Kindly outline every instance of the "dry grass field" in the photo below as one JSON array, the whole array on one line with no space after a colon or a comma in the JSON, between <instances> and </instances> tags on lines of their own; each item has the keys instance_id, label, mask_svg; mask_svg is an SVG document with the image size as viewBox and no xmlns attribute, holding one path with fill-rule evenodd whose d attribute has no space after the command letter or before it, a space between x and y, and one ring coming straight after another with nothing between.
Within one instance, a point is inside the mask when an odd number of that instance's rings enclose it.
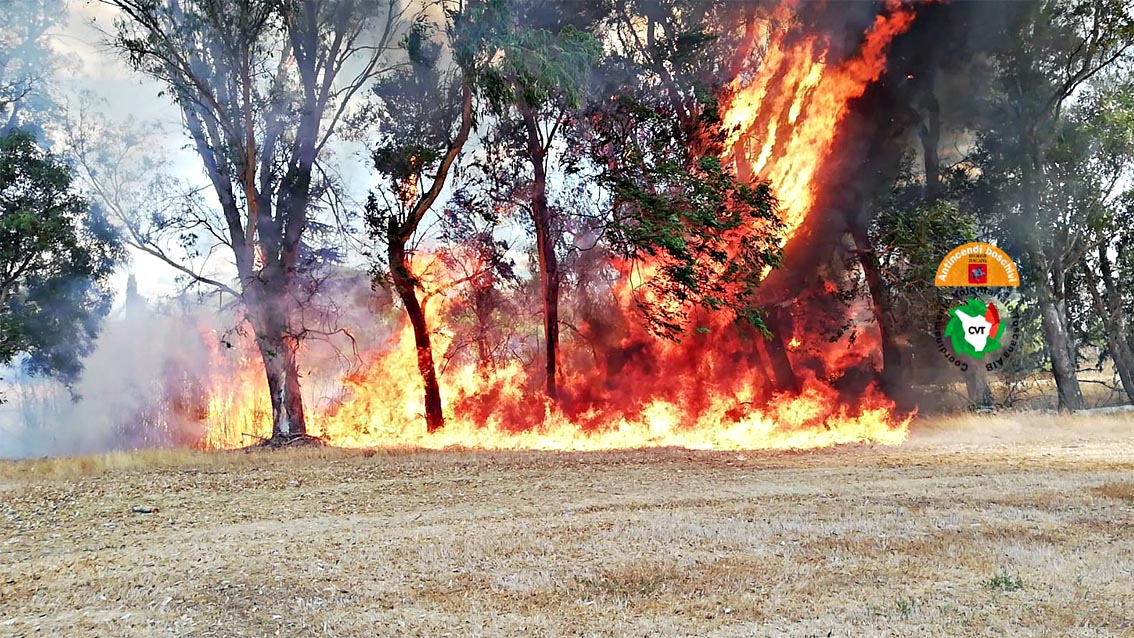
<instances>
[{"instance_id":1,"label":"dry grass field","mask_svg":"<svg viewBox=\"0 0 1134 638\"><path fill-rule=\"evenodd\" d=\"M245 453L163 452L0 464L0 636L250 636L819 636L1134 636L1134 417L1114 415L1068 419L1028 416L916 423L910 442L901 447L854 446L805 452L716 453L667 449L586 454L304 450Z\"/></svg>"}]
</instances>

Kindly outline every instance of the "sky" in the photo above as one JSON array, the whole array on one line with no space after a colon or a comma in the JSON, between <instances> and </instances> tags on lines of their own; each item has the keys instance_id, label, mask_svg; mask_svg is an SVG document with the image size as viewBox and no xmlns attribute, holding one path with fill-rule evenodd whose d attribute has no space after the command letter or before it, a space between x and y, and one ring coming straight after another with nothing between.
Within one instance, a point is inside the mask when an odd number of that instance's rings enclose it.
<instances>
[{"instance_id":1,"label":"sky","mask_svg":"<svg viewBox=\"0 0 1134 638\"><path fill-rule=\"evenodd\" d=\"M161 84L134 71L108 43L109 34L113 33L117 9L96 0L71 0L68 4L68 14L62 27L52 34L52 47L67 57L57 80L65 101L74 104L84 91L93 95L104 105L101 115L110 121L121 122L132 116L138 122L159 124L164 133L160 142L175 178L205 186L206 180L199 159L187 146L190 142L181 124L180 111L169 98L160 96ZM115 276L115 285L122 292L131 273L136 277L140 295L151 299L177 292L176 273L170 266L142 252L133 249L131 263ZM358 144L341 144L334 150L339 162L338 168L349 190L348 194L360 208L367 191L374 183L362 146ZM228 254L219 253L210 263L212 273L231 274L235 272Z\"/></svg>"}]
</instances>

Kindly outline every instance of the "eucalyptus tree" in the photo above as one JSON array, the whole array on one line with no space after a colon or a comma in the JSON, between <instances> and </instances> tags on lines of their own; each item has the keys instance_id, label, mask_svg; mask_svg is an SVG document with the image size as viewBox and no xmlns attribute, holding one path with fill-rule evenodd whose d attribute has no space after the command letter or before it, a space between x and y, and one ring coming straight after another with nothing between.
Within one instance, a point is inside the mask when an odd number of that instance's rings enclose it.
<instances>
[{"instance_id":1,"label":"eucalyptus tree","mask_svg":"<svg viewBox=\"0 0 1134 638\"><path fill-rule=\"evenodd\" d=\"M419 372L422 377L427 428L431 432L443 427L444 419L430 330L423 307L428 298L419 298L421 282L412 262L415 252L413 242L423 222L446 187L448 177L470 137L475 122L474 97L479 74L488 54L496 53L488 43L499 32L502 4L475 0L468 2L441 2L444 24L439 26L425 14L417 18L402 43L409 64L380 81L374 89L383 115L372 157L375 168L387 183L382 198L372 194L367 207L367 220L372 236L386 245L386 271L401 301L414 332Z\"/></svg>"},{"instance_id":2,"label":"eucalyptus tree","mask_svg":"<svg viewBox=\"0 0 1134 638\"><path fill-rule=\"evenodd\" d=\"M1066 113L1050 174L1059 181L1065 207L1080 219L1085 229L1080 260L1070 274L1071 290L1077 301L1078 311L1068 306L1069 315L1083 333L1088 333L1095 324L1101 333L1100 344L1108 354L1127 400L1134 401L1134 337L1129 321L1130 307L1134 300L1122 282L1127 280L1134 221L1134 102L1134 83L1122 70L1098 76Z\"/></svg>"},{"instance_id":3,"label":"eucalyptus tree","mask_svg":"<svg viewBox=\"0 0 1134 638\"><path fill-rule=\"evenodd\" d=\"M1089 224L1066 208L1065 193L1051 167L1058 158L1058 146L1066 109L1083 86L1100 72L1124 62L1134 48L1134 17L1123 0L1049 0L1015 6L1016 28L992 57L993 71L987 91L986 111L977 133L978 152L972 156L987 191L995 195L988 200L985 216L1003 218L1008 240L1018 244L1024 275L1034 283L1043 332L1057 389L1059 409L1074 410L1083 407L1083 398L1077 374L1078 353L1068 321L1066 284L1068 275L1088 247Z\"/></svg>"},{"instance_id":4,"label":"eucalyptus tree","mask_svg":"<svg viewBox=\"0 0 1134 638\"><path fill-rule=\"evenodd\" d=\"M395 55L404 9L396 0L187 0L103 0L121 10L114 43L137 70L162 82L168 95L180 109L184 128L204 169L221 214L220 239L231 253L237 276L234 286L212 278L208 282L240 298L264 363L272 408L272 442L284 442L308 436L296 353L307 331L298 317L305 295L305 276L316 264L319 256L308 244L316 205L330 187L322 164L359 96L375 79L398 65Z\"/></svg>"},{"instance_id":5,"label":"eucalyptus tree","mask_svg":"<svg viewBox=\"0 0 1134 638\"><path fill-rule=\"evenodd\" d=\"M557 363L560 324L559 313L561 274L557 247L564 227L561 212L549 203L549 174L564 157L564 143L570 128L588 100L592 71L602 55L602 46L593 31L606 10L603 3L511 1L499 0L498 25L486 43L495 53L476 76L493 128L481 137L488 153L484 165L503 186L504 196L526 211L532 222L540 281L545 355L545 394L554 401L557 396ZM519 182L514 171L523 170Z\"/></svg>"}]
</instances>

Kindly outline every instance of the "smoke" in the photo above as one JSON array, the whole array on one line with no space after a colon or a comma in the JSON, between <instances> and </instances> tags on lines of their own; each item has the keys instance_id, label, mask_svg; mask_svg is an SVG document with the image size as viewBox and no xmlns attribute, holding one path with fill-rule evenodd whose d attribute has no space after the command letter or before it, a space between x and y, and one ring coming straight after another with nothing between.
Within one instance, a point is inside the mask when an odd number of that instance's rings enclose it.
<instances>
[{"instance_id":1,"label":"smoke","mask_svg":"<svg viewBox=\"0 0 1134 638\"><path fill-rule=\"evenodd\" d=\"M31 458L165 447L193 447L207 444L206 434L219 432L256 433L271 425L266 383L253 338L236 305L219 305L215 297L206 302L191 294L150 302L136 296L131 285L125 302L105 323L92 353L85 359L82 374L71 390L50 379L31 377L16 370L4 375L8 402L0 407L1 458ZM311 301L327 314L314 328L317 334L308 336L302 354L305 402L314 414L325 410L343 399L342 378L359 368L364 353L389 348L398 315L386 290L371 291L367 274L355 271L337 271L322 281L318 298ZM258 422L227 422L229 401L250 396L263 401L257 410L240 413ZM335 326L351 326L340 331Z\"/></svg>"},{"instance_id":2,"label":"smoke","mask_svg":"<svg viewBox=\"0 0 1134 638\"><path fill-rule=\"evenodd\" d=\"M201 434L200 425L192 423L176 410L162 404L177 386L187 390L195 377L208 373L207 352L192 320L156 312L142 305L131 305L106 322L95 349L86 359L82 376L71 392L57 383L25 380L14 388L12 403L19 413L19 422L8 424L8 439L16 441L15 449L5 449L5 457L26 457L90 453L111 450L186 444Z\"/></svg>"}]
</instances>

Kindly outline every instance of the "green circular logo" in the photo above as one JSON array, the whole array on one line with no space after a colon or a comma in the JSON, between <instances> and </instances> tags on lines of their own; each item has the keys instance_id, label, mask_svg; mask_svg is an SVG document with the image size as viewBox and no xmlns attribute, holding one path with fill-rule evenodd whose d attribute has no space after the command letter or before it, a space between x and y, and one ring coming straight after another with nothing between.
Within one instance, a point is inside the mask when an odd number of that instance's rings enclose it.
<instances>
[{"instance_id":1,"label":"green circular logo","mask_svg":"<svg viewBox=\"0 0 1134 638\"><path fill-rule=\"evenodd\" d=\"M1001 320L1000 312L994 300L990 299L986 301L978 298L969 298L962 304L951 308L948 312L949 318L944 330L944 336L949 339L953 350L957 354L980 362L986 354L994 352L1002 347L1001 338L1005 332L1005 324Z\"/></svg>"}]
</instances>

